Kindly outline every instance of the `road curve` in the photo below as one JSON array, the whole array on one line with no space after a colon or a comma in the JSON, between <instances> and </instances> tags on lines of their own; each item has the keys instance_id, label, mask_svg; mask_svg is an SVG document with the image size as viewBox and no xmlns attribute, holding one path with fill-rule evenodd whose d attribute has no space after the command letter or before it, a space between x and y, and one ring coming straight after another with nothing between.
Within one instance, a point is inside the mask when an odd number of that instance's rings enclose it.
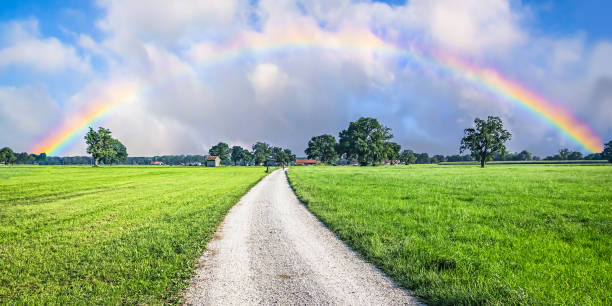
<instances>
[{"instance_id":1,"label":"road curve","mask_svg":"<svg viewBox=\"0 0 612 306\"><path fill-rule=\"evenodd\" d=\"M389 305L418 304L419 302L406 291L399 288L375 267L364 261L333 234L300 203L290 187L283 170L277 170L266 177L254 187L231 209L199 261L199 265L189 287L184 293L185 304L190 305L310 304L325 305Z\"/></svg>"}]
</instances>

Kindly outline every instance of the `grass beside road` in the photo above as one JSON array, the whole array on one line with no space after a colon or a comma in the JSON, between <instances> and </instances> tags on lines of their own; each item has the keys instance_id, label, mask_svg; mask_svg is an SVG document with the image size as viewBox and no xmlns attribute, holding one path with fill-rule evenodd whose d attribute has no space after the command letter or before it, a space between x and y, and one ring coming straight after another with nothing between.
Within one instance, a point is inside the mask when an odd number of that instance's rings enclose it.
<instances>
[{"instance_id":1,"label":"grass beside road","mask_svg":"<svg viewBox=\"0 0 612 306\"><path fill-rule=\"evenodd\" d=\"M564 165L497 166L481 169L476 166L456 166L418 165L389 167L292 167L288 174L292 185L301 201L342 239L406 288L412 289L414 294L433 304L577 304L612 305L612 167Z\"/></svg>"},{"instance_id":2,"label":"grass beside road","mask_svg":"<svg viewBox=\"0 0 612 306\"><path fill-rule=\"evenodd\" d=\"M202 168L190 167L25 167L0 167L0 304L12 303L23 304L149 304L180 302L180 290L185 287L193 272L194 264L227 211L254 185L265 175L265 168L255 167Z\"/></svg>"}]
</instances>

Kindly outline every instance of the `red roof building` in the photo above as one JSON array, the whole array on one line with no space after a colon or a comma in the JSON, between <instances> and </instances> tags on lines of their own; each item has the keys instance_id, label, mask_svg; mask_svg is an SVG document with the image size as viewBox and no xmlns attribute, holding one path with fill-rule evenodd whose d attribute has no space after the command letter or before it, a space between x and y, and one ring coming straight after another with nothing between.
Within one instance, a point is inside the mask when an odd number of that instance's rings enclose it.
<instances>
[{"instance_id":1,"label":"red roof building","mask_svg":"<svg viewBox=\"0 0 612 306\"><path fill-rule=\"evenodd\" d=\"M151 165L161 165L159 166L163 165L163 162L159 161L153 161L152 160Z\"/></svg>"},{"instance_id":2,"label":"red roof building","mask_svg":"<svg viewBox=\"0 0 612 306\"><path fill-rule=\"evenodd\" d=\"M296 165L314 165L318 163L318 161L313 159L296 159Z\"/></svg>"}]
</instances>

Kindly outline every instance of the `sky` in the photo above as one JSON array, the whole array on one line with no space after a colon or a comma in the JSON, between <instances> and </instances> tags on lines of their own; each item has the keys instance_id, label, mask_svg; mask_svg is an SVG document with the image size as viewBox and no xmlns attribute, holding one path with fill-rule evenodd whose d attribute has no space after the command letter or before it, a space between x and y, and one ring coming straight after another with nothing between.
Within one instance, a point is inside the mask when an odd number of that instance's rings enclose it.
<instances>
[{"instance_id":1,"label":"sky","mask_svg":"<svg viewBox=\"0 0 612 306\"><path fill-rule=\"evenodd\" d=\"M336 135L361 116L374 117L393 130L394 140L406 149L433 154L457 154L464 129L470 127L475 117L499 116L513 136L507 147L512 152L527 150L541 156L552 155L562 148L590 152L552 121L475 80L471 74L453 69L441 59L450 57L497 74L562 109L604 142L612 140L612 20L605 15L612 10L611 1L465 0L358 1L338 0L278 0L164 1L160 0L38 1L27 0L0 2L0 144L19 152L37 150L44 143L58 142L53 155L87 155L83 139L88 127L104 126L126 145L130 156L149 156L167 154L204 154L218 141L249 147L259 140L291 149L300 157L311 137L326 133Z\"/></svg>"}]
</instances>

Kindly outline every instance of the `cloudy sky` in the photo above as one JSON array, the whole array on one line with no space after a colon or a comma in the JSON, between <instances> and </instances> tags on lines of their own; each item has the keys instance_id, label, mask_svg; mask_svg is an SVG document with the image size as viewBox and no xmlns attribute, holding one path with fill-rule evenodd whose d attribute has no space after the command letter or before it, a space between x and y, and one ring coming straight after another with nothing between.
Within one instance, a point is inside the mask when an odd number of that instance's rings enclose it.
<instances>
[{"instance_id":1,"label":"cloudy sky","mask_svg":"<svg viewBox=\"0 0 612 306\"><path fill-rule=\"evenodd\" d=\"M509 101L434 65L435 61L415 60L402 53L384 52L383 48L367 48L373 45L420 51L424 57L442 53L492 69L572 113L606 142L612 138L612 22L607 15L612 9L611 1L462 0L362 1L334 0L272 0L170 1L163 0L37 1L25 0L0 3L0 146L10 146L16 151L26 151L71 122L82 120L83 114L100 107L107 111L88 125L108 127L128 148L130 156L169 154L203 154L218 141L247 146L259 141L290 148L300 156L310 137L325 133L336 134L362 115L374 117L392 129L396 141L404 148L435 154L457 154L462 131L477 117L500 116L514 136L508 147L514 152L526 149L540 155L549 155L564 147L587 152L554 125L515 102ZM63 155L84 155L83 128L57 153Z\"/></svg>"}]
</instances>

